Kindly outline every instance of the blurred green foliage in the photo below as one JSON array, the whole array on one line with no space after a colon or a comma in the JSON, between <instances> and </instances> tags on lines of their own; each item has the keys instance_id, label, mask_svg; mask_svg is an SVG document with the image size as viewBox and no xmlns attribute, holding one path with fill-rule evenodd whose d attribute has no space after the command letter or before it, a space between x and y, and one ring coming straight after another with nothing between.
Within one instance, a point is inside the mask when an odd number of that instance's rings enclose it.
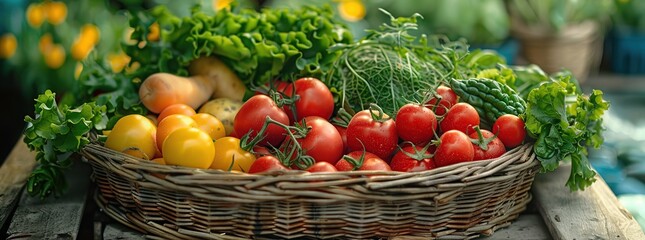
<instances>
[{"instance_id":1,"label":"blurred green foliage","mask_svg":"<svg viewBox=\"0 0 645 240\"><path fill-rule=\"evenodd\" d=\"M622 30L627 29L638 32L645 33L645 1L641 0L614 0L616 8L616 12L611 16L615 27Z\"/></svg>"},{"instance_id":2,"label":"blurred green foliage","mask_svg":"<svg viewBox=\"0 0 645 240\"><path fill-rule=\"evenodd\" d=\"M538 28L550 30L556 32L561 30L568 25L580 23L589 20L596 21L604 25L608 24L611 15L614 11L614 0L593 0L589 1L575 0L508 0L508 9L512 18L521 21L528 26Z\"/></svg>"}]
</instances>

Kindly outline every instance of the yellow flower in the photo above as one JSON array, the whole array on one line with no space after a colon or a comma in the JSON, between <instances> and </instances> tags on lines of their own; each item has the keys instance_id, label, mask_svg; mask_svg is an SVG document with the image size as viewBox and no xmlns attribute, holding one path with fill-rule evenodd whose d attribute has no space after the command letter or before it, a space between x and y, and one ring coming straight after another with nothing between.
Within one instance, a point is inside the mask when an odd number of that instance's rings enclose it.
<instances>
[{"instance_id":1,"label":"yellow flower","mask_svg":"<svg viewBox=\"0 0 645 240\"><path fill-rule=\"evenodd\" d=\"M65 51L63 47L59 44L54 44L48 52L44 54L44 59L47 66L53 69L57 69L61 67L65 61Z\"/></svg>"},{"instance_id":2,"label":"yellow flower","mask_svg":"<svg viewBox=\"0 0 645 240\"><path fill-rule=\"evenodd\" d=\"M17 42L16 38L12 33L8 33L3 35L0 38L0 58L3 59L7 59L13 56L14 55L17 48Z\"/></svg>"},{"instance_id":3,"label":"yellow flower","mask_svg":"<svg viewBox=\"0 0 645 240\"><path fill-rule=\"evenodd\" d=\"M114 54L115 53L108 54L107 58L110 63L113 72L117 73L122 71L125 67L130 61L131 58L127 55L125 53L121 52L122 53Z\"/></svg>"},{"instance_id":4,"label":"yellow flower","mask_svg":"<svg viewBox=\"0 0 645 240\"><path fill-rule=\"evenodd\" d=\"M53 25L57 25L65 21L65 20L67 13L67 6L62 2L46 2L43 7L45 11L46 15L47 21Z\"/></svg>"},{"instance_id":5,"label":"yellow flower","mask_svg":"<svg viewBox=\"0 0 645 240\"><path fill-rule=\"evenodd\" d=\"M365 17L366 13L366 10L364 5L361 0L343 0L339 3L338 8L341 17L346 20L349 21L353 22L361 20Z\"/></svg>"},{"instance_id":6,"label":"yellow flower","mask_svg":"<svg viewBox=\"0 0 645 240\"><path fill-rule=\"evenodd\" d=\"M40 38L39 43L39 49L43 54L48 52L51 48L53 45L53 39L51 34L50 33L46 33Z\"/></svg>"},{"instance_id":7,"label":"yellow flower","mask_svg":"<svg viewBox=\"0 0 645 240\"><path fill-rule=\"evenodd\" d=\"M147 40L150 41L158 41L160 36L160 27L158 23L156 22L154 22L149 28L149 32L147 36Z\"/></svg>"},{"instance_id":8,"label":"yellow flower","mask_svg":"<svg viewBox=\"0 0 645 240\"><path fill-rule=\"evenodd\" d=\"M74 77L77 81L80 77L80 75L83 69L83 64L81 62L77 62L75 67L74 76Z\"/></svg>"},{"instance_id":9,"label":"yellow flower","mask_svg":"<svg viewBox=\"0 0 645 240\"><path fill-rule=\"evenodd\" d=\"M46 15L45 11L42 6L42 5L34 3L33 3L28 6L28 7L26 11L26 19L29 25L35 28L39 28L45 19Z\"/></svg>"},{"instance_id":10,"label":"yellow flower","mask_svg":"<svg viewBox=\"0 0 645 240\"><path fill-rule=\"evenodd\" d=\"M94 46L91 42L82 38L78 38L72 45L71 49L71 53L72 57L73 58L78 61L85 59L87 56L92 50Z\"/></svg>"},{"instance_id":11,"label":"yellow flower","mask_svg":"<svg viewBox=\"0 0 645 240\"><path fill-rule=\"evenodd\" d=\"M100 39L100 32L99 28L95 25L91 24L86 24L82 26L80 34L81 41L86 41L92 45L94 45L98 43Z\"/></svg>"},{"instance_id":12,"label":"yellow flower","mask_svg":"<svg viewBox=\"0 0 645 240\"><path fill-rule=\"evenodd\" d=\"M227 8L225 9L230 9L230 4L234 1L232 0L213 0L213 6L215 11L217 11Z\"/></svg>"}]
</instances>

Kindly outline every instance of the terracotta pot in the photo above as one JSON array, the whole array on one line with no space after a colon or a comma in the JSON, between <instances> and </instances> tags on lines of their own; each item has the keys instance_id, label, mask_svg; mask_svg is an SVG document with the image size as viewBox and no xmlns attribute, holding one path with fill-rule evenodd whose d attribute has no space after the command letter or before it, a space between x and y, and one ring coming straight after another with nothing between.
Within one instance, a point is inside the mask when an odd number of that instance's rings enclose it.
<instances>
[{"instance_id":1,"label":"terracotta pot","mask_svg":"<svg viewBox=\"0 0 645 240\"><path fill-rule=\"evenodd\" d=\"M556 72L566 68L572 72L579 82L583 82L588 76L590 72L598 69L602 52L602 36L599 30L599 25L595 22L589 21L574 25L567 26L558 32L544 28L530 27L517 20L513 20L511 29L512 35L520 40L520 55L529 63L536 64L549 73Z\"/></svg>"}]
</instances>

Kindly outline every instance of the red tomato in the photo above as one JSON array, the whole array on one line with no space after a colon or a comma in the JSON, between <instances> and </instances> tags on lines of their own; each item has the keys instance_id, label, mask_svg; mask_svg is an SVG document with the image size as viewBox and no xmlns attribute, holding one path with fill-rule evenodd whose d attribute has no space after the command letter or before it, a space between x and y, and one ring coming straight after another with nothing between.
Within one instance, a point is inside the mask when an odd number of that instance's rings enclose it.
<instances>
[{"instance_id":1,"label":"red tomato","mask_svg":"<svg viewBox=\"0 0 645 240\"><path fill-rule=\"evenodd\" d=\"M425 106L413 104L406 104L399 109L396 116L396 126L398 137L405 141L409 141L415 144L420 144L429 142L434 137L437 126L437 120L434 112Z\"/></svg>"},{"instance_id":2,"label":"red tomato","mask_svg":"<svg viewBox=\"0 0 645 240\"><path fill-rule=\"evenodd\" d=\"M469 134L475 131L474 130L473 127L480 125L480 118L475 108L467 103L456 103L453 107L449 109L444 118L440 123L440 130L445 133L450 130L458 130L464 133Z\"/></svg>"},{"instance_id":3,"label":"red tomato","mask_svg":"<svg viewBox=\"0 0 645 240\"><path fill-rule=\"evenodd\" d=\"M255 91L255 95L261 94L266 95L267 95L270 89L273 88L275 91L283 93L288 87L291 87L291 84L288 82L277 80L274 81L265 83L264 86L260 87Z\"/></svg>"},{"instance_id":4,"label":"red tomato","mask_svg":"<svg viewBox=\"0 0 645 240\"><path fill-rule=\"evenodd\" d=\"M450 130L442 134L440 138L440 143L435 152L434 158L435 164L438 167L446 166L462 162L472 161L474 157L474 149L469 137L464 133L460 131L454 130Z\"/></svg>"},{"instance_id":5,"label":"red tomato","mask_svg":"<svg viewBox=\"0 0 645 240\"><path fill-rule=\"evenodd\" d=\"M497 137L491 132L487 130L480 130L482 135L481 138L477 132L472 133L468 136L476 141L473 144L474 152L474 156L473 160L480 160L496 158L504 154L506 151L505 147L501 140ZM486 145L485 149L481 147Z\"/></svg>"},{"instance_id":6,"label":"red tomato","mask_svg":"<svg viewBox=\"0 0 645 240\"><path fill-rule=\"evenodd\" d=\"M335 165L336 169L339 171L365 170L376 170L391 171L390 167L384 160L380 158L376 155L368 152L358 151L353 151L346 155L348 157L355 160L358 166L356 166L346 159L344 158L340 159ZM362 154L365 153L365 155L361 161Z\"/></svg>"},{"instance_id":7,"label":"red tomato","mask_svg":"<svg viewBox=\"0 0 645 240\"><path fill-rule=\"evenodd\" d=\"M234 130L237 135L244 135L251 131L252 131L250 135L252 138L256 136L264 124L267 117L272 119L285 125L289 125L289 119L286 113L269 97L265 95L255 95L246 101L239 110L234 119ZM270 124L267 128L263 139L257 144L264 146L268 145L277 146L285 139L286 130L283 128L274 124Z\"/></svg>"},{"instance_id":8,"label":"red tomato","mask_svg":"<svg viewBox=\"0 0 645 240\"><path fill-rule=\"evenodd\" d=\"M347 128L342 126L334 125L334 126L340 135L343 143L343 154L350 152L347 144Z\"/></svg>"},{"instance_id":9,"label":"red tomato","mask_svg":"<svg viewBox=\"0 0 645 240\"><path fill-rule=\"evenodd\" d=\"M328 162L334 165L343 154L344 145L340 135L334 126L325 119L315 116L309 116L304 118L308 131L306 137L297 139L297 140L306 155L311 156L317 162Z\"/></svg>"},{"instance_id":10,"label":"red tomato","mask_svg":"<svg viewBox=\"0 0 645 240\"><path fill-rule=\"evenodd\" d=\"M506 114L499 117L495 122L492 127L493 133L495 133L505 146L507 148L512 148L520 145L525 140L526 134L525 123L518 117L510 114Z\"/></svg>"},{"instance_id":11,"label":"red tomato","mask_svg":"<svg viewBox=\"0 0 645 240\"><path fill-rule=\"evenodd\" d=\"M428 149L424 149L424 146L416 145L405 144L394 156L390 162L390 166L393 171L408 172L416 172L423 171L435 168L434 162L432 158L431 151Z\"/></svg>"},{"instance_id":12,"label":"red tomato","mask_svg":"<svg viewBox=\"0 0 645 240\"><path fill-rule=\"evenodd\" d=\"M454 91L450 88L442 85L437 88L436 92L440 97L439 103L437 105L437 98L433 98L428 101L428 105L430 109L433 109L436 114L441 116L446 113L448 109L449 109L458 102L458 97Z\"/></svg>"},{"instance_id":13,"label":"red tomato","mask_svg":"<svg viewBox=\"0 0 645 240\"><path fill-rule=\"evenodd\" d=\"M338 171L334 165L333 165L328 162L318 162L306 169L306 171L311 172L336 172Z\"/></svg>"},{"instance_id":14,"label":"red tomato","mask_svg":"<svg viewBox=\"0 0 645 240\"><path fill-rule=\"evenodd\" d=\"M289 169L285 167L276 157L270 156L264 156L255 160L248 170L248 173L258 173L274 171L281 170L285 170Z\"/></svg>"},{"instance_id":15,"label":"red tomato","mask_svg":"<svg viewBox=\"0 0 645 240\"><path fill-rule=\"evenodd\" d=\"M295 90L295 95L299 96L295 103L296 114L298 116L294 118L294 113L289 105L285 105L284 108L291 122L299 121L308 116L317 116L327 120L332 116L334 108L334 100L332 94L325 84L316 78L302 78L297 80L293 84L294 87L287 87L284 92L286 96L290 97L294 95L294 88Z\"/></svg>"},{"instance_id":16,"label":"red tomato","mask_svg":"<svg viewBox=\"0 0 645 240\"><path fill-rule=\"evenodd\" d=\"M273 155L269 150L267 147L259 146L258 147L257 145L253 147L253 151L251 152L256 156L254 157L259 158L263 156L273 156Z\"/></svg>"},{"instance_id":17,"label":"red tomato","mask_svg":"<svg viewBox=\"0 0 645 240\"><path fill-rule=\"evenodd\" d=\"M391 119L385 114L383 114L383 119L374 119L371 110L363 110L353 116L347 128L347 144L350 151L367 151L375 154L380 158L389 161L392 152L396 149L398 142L398 138L395 121ZM374 115L379 115L376 111Z\"/></svg>"}]
</instances>

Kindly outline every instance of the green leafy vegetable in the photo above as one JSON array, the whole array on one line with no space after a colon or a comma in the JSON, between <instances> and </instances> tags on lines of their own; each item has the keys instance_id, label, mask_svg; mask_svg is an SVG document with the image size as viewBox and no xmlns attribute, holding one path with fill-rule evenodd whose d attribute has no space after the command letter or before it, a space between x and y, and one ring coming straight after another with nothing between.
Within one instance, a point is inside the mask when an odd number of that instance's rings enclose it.
<instances>
[{"instance_id":1,"label":"green leafy vegetable","mask_svg":"<svg viewBox=\"0 0 645 240\"><path fill-rule=\"evenodd\" d=\"M566 184L571 190L582 190L593 183L595 174L586 156L586 147L593 147L597 148L603 143L602 132L602 118L604 111L609 108L609 104L602 99L602 91L594 90L591 95L587 97L580 94L574 83L570 82L570 76L559 75L556 81L544 83L529 92L527 102L527 110L523 116L528 131L531 136L537 139L534 146L535 153L545 171L552 171L556 169L561 161L571 161L572 167L570 177Z\"/></svg>"},{"instance_id":2,"label":"green leafy vegetable","mask_svg":"<svg viewBox=\"0 0 645 240\"><path fill-rule=\"evenodd\" d=\"M463 41L450 41L445 36L437 35L428 36L424 35L417 36L412 33L417 29L417 20L422 17L417 14L407 17L394 17L386 11L381 9L390 19L390 23L383 23L378 30L367 30L367 36L360 41L347 45L338 44L329 51L341 53L330 72L325 77L326 83L337 96L336 102L338 106L354 111L365 109L372 103L381 106L386 113L393 116L401 106L412 101L421 101L426 94L434 92L439 84L447 82L449 78L464 79L474 77L480 70L491 68L504 63L503 58L495 52L478 50L469 52L467 43Z\"/></svg>"},{"instance_id":3,"label":"green leafy vegetable","mask_svg":"<svg viewBox=\"0 0 645 240\"><path fill-rule=\"evenodd\" d=\"M91 129L103 129L108 121L105 115L106 106L99 106L93 102L84 104L72 109L65 105L58 106L55 99L55 94L48 90L36 98L35 111L35 117L26 116L24 120L28 123L24 140L30 150L36 151L36 159L39 164L28 179L27 188L29 193L44 198L52 194L60 197L66 186L63 170L71 165L71 154L78 151L90 141L86 135Z\"/></svg>"},{"instance_id":4,"label":"green leafy vegetable","mask_svg":"<svg viewBox=\"0 0 645 240\"><path fill-rule=\"evenodd\" d=\"M84 67L78 81L77 87L73 91L79 102L70 104L82 104L83 102L94 101L98 105L106 107L106 114L109 119L106 129L111 129L118 119L129 114L137 114L146 115L147 109L141 104L138 93L138 90L141 80L133 77L125 73L117 73L113 72L108 62L104 59L95 58L84 62Z\"/></svg>"},{"instance_id":5,"label":"green leafy vegetable","mask_svg":"<svg viewBox=\"0 0 645 240\"><path fill-rule=\"evenodd\" d=\"M215 55L231 68L247 86L258 86L274 79L290 79L301 76L321 77L323 72L327 71L339 53L328 53L327 49L337 43L350 43L353 37L347 28L333 17L333 12L329 6L322 8L311 6L306 6L298 10L265 8L260 12L245 8L236 13L229 10L221 10L212 15L207 14L198 8L194 9L191 16L182 18L173 15L165 7L160 6L149 12L138 12L132 15L130 24L135 30L132 36L136 43L124 47L127 54L132 57L132 62L139 62L141 66L132 76L143 79L156 72L169 72L181 75L188 75L187 67L191 61L203 55ZM161 37L159 41L147 41L150 26L156 22L160 25Z\"/></svg>"}]
</instances>

